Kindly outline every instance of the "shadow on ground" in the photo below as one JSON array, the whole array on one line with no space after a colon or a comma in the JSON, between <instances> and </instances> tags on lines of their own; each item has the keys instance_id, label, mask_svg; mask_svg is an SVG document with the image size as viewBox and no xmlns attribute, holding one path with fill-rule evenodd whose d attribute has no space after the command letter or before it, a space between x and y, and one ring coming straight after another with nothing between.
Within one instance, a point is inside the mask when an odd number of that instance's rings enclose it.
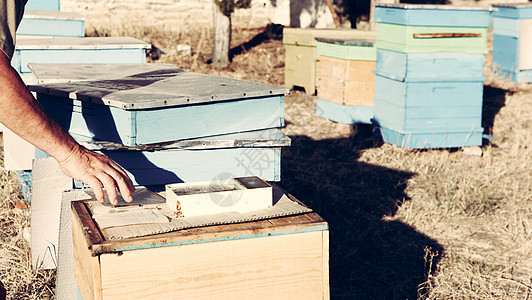
<instances>
[{"instance_id":1,"label":"shadow on ground","mask_svg":"<svg viewBox=\"0 0 532 300\"><path fill-rule=\"evenodd\" d=\"M505 104L506 95L508 91L503 89L489 86L485 85L483 89L482 119L482 125L485 134L492 135L492 131L494 123L495 118L501 109Z\"/></svg>"},{"instance_id":2,"label":"shadow on ground","mask_svg":"<svg viewBox=\"0 0 532 300\"><path fill-rule=\"evenodd\" d=\"M409 200L405 192L407 180L415 174L368 164L358 161L360 150L377 145L371 137L371 128L367 126L360 126L356 129L357 134L350 138L322 140L316 141L304 136L292 136L292 146L283 151L282 160L282 187L312 208L328 222L330 227L330 282L332 299L417 299L420 288L437 264L437 257L430 265L425 258L436 253L442 253L443 247L430 238L401 222L383 220L383 216L393 216L402 203Z\"/></svg>"}]
</instances>

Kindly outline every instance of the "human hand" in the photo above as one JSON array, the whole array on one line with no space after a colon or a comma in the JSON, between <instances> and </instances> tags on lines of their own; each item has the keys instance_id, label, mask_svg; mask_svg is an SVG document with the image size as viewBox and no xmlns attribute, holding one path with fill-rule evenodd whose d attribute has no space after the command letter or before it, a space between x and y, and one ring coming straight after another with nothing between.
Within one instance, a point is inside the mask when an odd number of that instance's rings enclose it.
<instances>
[{"instance_id":1,"label":"human hand","mask_svg":"<svg viewBox=\"0 0 532 300\"><path fill-rule=\"evenodd\" d=\"M118 205L117 192L116 187L126 202L130 202L133 200L131 194L135 189L132 182L123 169L114 162L108 157L88 150L80 145L78 145L72 149L67 157L59 163L65 174L90 186L99 202L104 202L104 193L102 187L104 187L110 201L114 205Z\"/></svg>"}]
</instances>

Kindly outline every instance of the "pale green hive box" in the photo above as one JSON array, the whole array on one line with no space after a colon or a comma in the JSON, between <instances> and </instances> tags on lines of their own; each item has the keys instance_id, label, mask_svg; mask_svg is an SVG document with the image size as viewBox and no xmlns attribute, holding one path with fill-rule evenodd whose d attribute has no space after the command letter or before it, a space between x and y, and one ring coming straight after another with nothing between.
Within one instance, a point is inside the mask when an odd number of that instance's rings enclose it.
<instances>
[{"instance_id":1,"label":"pale green hive box","mask_svg":"<svg viewBox=\"0 0 532 300\"><path fill-rule=\"evenodd\" d=\"M319 61L319 57L316 51L316 47L317 43L316 38L338 38L351 39L355 38L362 39L376 39L376 31L365 31L345 28L337 29L315 29L309 28L305 29L297 28L284 28L283 35L283 42L285 49L285 86L291 88L304 88L307 93L314 94L316 89L316 72Z\"/></svg>"}]
</instances>

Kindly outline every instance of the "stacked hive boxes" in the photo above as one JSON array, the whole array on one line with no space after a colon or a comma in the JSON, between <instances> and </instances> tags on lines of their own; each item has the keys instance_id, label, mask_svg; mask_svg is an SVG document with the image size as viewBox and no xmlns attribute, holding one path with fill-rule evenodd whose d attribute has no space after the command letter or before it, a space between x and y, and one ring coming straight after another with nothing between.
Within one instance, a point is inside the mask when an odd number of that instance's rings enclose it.
<instances>
[{"instance_id":1,"label":"stacked hive boxes","mask_svg":"<svg viewBox=\"0 0 532 300\"><path fill-rule=\"evenodd\" d=\"M36 82L28 65L33 63L146 63L146 52L150 45L140 40L128 37L112 38L108 37L94 38L84 38L84 17L76 13L59 11L59 0L48 0L46 1L29 1L23 18L17 32L17 42L15 51L11 64L27 85ZM34 156L34 147L8 130L3 128L4 142L4 160L6 169L17 171L21 188L25 199L29 201L31 197L31 176L32 160Z\"/></svg>"},{"instance_id":2,"label":"stacked hive boxes","mask_svg":"<svg viewBox=\"0 0 532 300\"><path fill-rule=\"evenodd\" d=\"M317 116L326 118L336 122L345 124L362 123L370 124L370 120L373 116L374 78L373 71L375 67L376 51L374 45L376 41L367 39L347 39L317 38L317 51L320 63L318 68L317 85L317 97L316 112Z\"/></svg>"},{"instance_id":3,"label":"stacked hive boxes","mask_svg":"<svg viewBox=\"0 0 532 300\"><path fill-rule=\"evenodd\" d=\"M108 155L126 170L136 185L159 185L187 181L206 181L221 178L250 176L255 175L271 181L280 181L280 147L289 145L289 139L276 129L284 125L284 94L290 91L286 88L185 72L177 68L163 65L155 69L147 70L131 65L123 65L130 68L130 74L122 78L39 85L31 86L43 108L78 140L90 148ZM119 66L100 65L111 68L109 74L100 78L112 78L112 69ZM78 66L64 66L66 69ZM79 66L85 70L88 66Z\"/></svg>"},{"instance_id":4,"label":"stacked hive boxes","mask_svg":"<svg viewBox=\"0 0 532 300\"><path fill-rule=\"evenodd\" d=\"M490 13L488 9L477 7L462 7L439 5L382 4L376 6L375 19L377 23L377 60L375 72L374 126L376 135L380 136L385 142L406 148L443 148L481 145L482 141L481 113L482 109L484 55L487 51L487 30L490 23Z\"/></svg>"},{"instance_id":5,"label":"stacked hive boxes","mask_svg":"<svg viewBox=\"0 0 532 300\"><path fill-rule=\"evenodd\" d=\"M515 82L532 82L532 4L528 3L521 3L517 4L501 4L493 5L494 9L493 28L493 69L498 76L503 77Z\"/></svg>"},{"instance_id":6,"label":"stacked hive boxes","mask_svg":"<svg viewBox=\"0 0 532 300\"><path fill-rule=\"evenodd\" d=\"M162 190L167 183L198 181L216 182L230 177L256 176L272 181L280 181L281 146L290 146L290 139L276 128L284 125L283 111L283 101L286 88L184 72L172 65L156 64L34 64L30 66L40 85L30 86L46 111L51 115L85 147L108 156L124 168L135 184ZM41 268L55 268L59 223L57 199L63 190L84 187L81 183L63 179L44 184L42 175L54 172L41 169L51 165L42 159L48 155L37 150L34 172L36 176L33 188L31 208L32 220L32 259L34 266Z\"/></svg>"},{"instance_id":7,"label":"stacked hive boxes","mask_svg":"<svg viewBox=\"0 0 532 300\"><path fill-rule=\"evenodd\" d=\"M292 88L303 88L308 94L314 94L316 90L316 78L319 61L319 57L316 51L317 42L315 38L336 38L351 39L355 38L362 39L375 39L376 32L347 29L312 29L290 28L284 28L283 33L283 43L286 51L285 58L285 86Z\"/></svg>"}]
</instances>

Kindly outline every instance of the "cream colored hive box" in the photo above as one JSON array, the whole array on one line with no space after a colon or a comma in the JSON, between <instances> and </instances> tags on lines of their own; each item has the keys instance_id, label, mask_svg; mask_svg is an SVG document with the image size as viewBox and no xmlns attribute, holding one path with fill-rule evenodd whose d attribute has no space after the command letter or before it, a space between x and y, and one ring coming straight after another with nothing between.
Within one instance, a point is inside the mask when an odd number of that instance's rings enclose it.
<instances>
[{"instance_id":1,"label":"cream colored hive box","mask_svg":"<svg viewBox=\"0 0 532 300\"><path fill-rule=\"evenodd\" d=\"M252 221L189 228L145 236L118 238L112 234L118 227L107 228L96 221L97 212L91 210L93 200L72 201L73 273L82 299L276 299L329 299L329 237L328 224L318 215L305 207L307 212ZM292 203L301 203L283 191L283 197L288 197ZM123 231L130 231L131 226L121 226ZM279 189L273 184L275 195ZM160 207L166 209L164 199ZM126 207L114 207L118 211ZM289 199L281 198L278 203ZM149 224L141 226L155 226Z\"/></svg>"},{"instance_id":2,"label":"cream colored hive box","mask_svg":"<svg viewBox=\"0 0 532 300\"><path fill-rule=\"evenodd\" d=\"M283 43L285 50L285 86L291 88L304 88L305 92L309 94L314 94L316 90L316 74L319 62L319 57L316 51L316 47L317 43L315 38L343 38L347 39L354 38L361 38L376 39L376 31L366 31L343 28L338 29L284 28L283 33Z\"/></svg>"},{"instance_id":3,"label":"cream colored hive box","mask_svg":"<svg viewBox=\"0 0 532 300\"><path fill-rule=\"evenodd\" d=\"M266 208L272 206L272 187L266 182L255 176L250 177L233 178L201 182L181 183L166 185L166 202L169 208L180 216L187 217L214 214L228 212L236 212L243 213Z\"/></svg>"}]
</instances>

